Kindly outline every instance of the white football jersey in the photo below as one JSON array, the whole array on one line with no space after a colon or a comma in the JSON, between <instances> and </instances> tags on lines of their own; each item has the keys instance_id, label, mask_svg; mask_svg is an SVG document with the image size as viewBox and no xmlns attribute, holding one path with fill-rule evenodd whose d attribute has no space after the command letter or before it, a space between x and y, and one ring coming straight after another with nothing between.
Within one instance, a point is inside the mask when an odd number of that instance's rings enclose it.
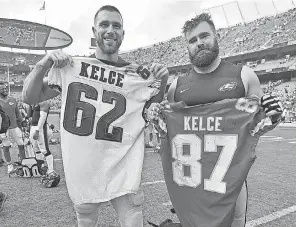
<instances>
[{"instance_id":1,"label":"white football jersey","mask_svg":"<svg viewBox=\"0 0 296 227\"><path fill-rule=\"evenodd\" d=\"M106 64L94 58L74 58L74 66L68 65L62 69L52 68L48 75L48 84L53 85L59 85L62 89L62 99L60 128L61 136L61 145L66 182L69 194L74 204L103 202L130 193L136 193L139 187L144 156L144 130L145 122L141 115L145 104L150 98L158 93L158 88L154 86L155 80L151 74L147 79L143 79L135 70L126 70L132 66L117 67Z\"/></svg>"}]
</instances>

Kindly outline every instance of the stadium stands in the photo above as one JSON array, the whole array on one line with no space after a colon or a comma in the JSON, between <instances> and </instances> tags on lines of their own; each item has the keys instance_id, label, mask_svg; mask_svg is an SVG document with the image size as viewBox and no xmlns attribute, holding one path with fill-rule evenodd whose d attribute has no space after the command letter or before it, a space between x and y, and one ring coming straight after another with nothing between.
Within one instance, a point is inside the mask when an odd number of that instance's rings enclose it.
<instances>
[{"instance_id":1,"label":"stadium stands","mask_svg":"<svg viewBox=\"0 0 296 227\"><path fill-rule=\"evenodd\" d=\"M220 56L224 57L233 56L244 53L248 53L269 48L291 45L296 43L296 8L274 16L261 18L246 24L240 24L227 28L218 29L218 37L220 45ZM160 62L169 67L180 65L185 65L190 63L187 54L186 44L183 36L178 36L166 41L157 43L148 47L144 47L133 50L120 53L121 57L128 61L136 62L142 64L153 62ZM0 80L6 80L7 76L3 65L7 64L16 65L35 65L44 55L29 54L21 53L16 53L5 51L0 51ZM285 55L285 56L267 60L261 59L245 63L259 74L260 71L269 72L281 68L287 70L295 64L296 56ZM285 103L296 103L295 96L296 98L296 86L295 82L271 82L262 86L266 93L273 92L277 93ZM52 110L59 112L61 103L59 96L51 101L53 108ZM21 82L27 73L20 75L12 75L10 81L21 85ZM24 28L30 30L32 28Z\"/></svg>"},{"instance_id":2,"label":"stadium stands","mask_svg":"<svg viewBox=\"0 0 296 227\"><path fill-rule=\"evenodd\" d=\"M220 55L224 57L241 53L254 51L282 44L285 45L296 40L296 29L295 25L296 21L296 7L284 13L274 16L261 18L246 24L239 24L235 26L227 28L218 29L218 34L220 46ZM164 42L162 42L146 47L139 48L132 51L127 51L120 54L125 60L141 63L146 63L154 61L160 61L168 66L182 65L190 63L188 57L184 38L181 35ZM43 55L29 54L16 53L0 51L0 63L8 63L13 64L15 59L26 58L26 64L34 65L41 59Z\"/></svg>"},{"instance_id":3,"label":"stadium stands","mask_svg":"<svg viewBox=\"0 0 296 227\"><path fill-rule=\"evenodd\" d=\"M40 55L23 53L19 53L4 51L0 51L0 66L1 64L1 63L14 64L16 63L14 62L19 62L23 64L30 65L34 65L45 55Z\"/></svg>"},{"instance_id":4,"label":"stadium stands","mask_svg":"<svg viewBox=\"0 0 296 227\"><path fill-rule=\"evenodd\" d=\"M223 57L234 55L241 53L250 52L271 47L278 44L287 44L296 40L296 29L295 25L296 21L296 9L292 9L287 12L270 17L264 17L246 24L241 24L228 28L218 29L220 48L220 55ZM165 42L162 42L146 48L141 48L128 52L122 53L121 56L125 59L142 63L150 62L153 60L157 60L169 66L181 65L190 63L188 57L184 38L181 36L177 36Z\"/></svg>"}]
</instances>

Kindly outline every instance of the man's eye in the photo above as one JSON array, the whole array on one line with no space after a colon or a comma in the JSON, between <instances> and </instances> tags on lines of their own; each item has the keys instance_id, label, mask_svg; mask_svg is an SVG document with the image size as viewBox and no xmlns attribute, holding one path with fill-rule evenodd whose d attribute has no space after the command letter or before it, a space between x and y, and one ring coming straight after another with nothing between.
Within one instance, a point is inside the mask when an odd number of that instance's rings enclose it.
<instances>
[{"instance_id":1,"label":"man's eye","mask_svg":"<svg viewBox=\"0 0 296 227\"><path fill-rule=\"evenodd\" d=\"M208 34L204 34L206 35L201 35L200 38L202 39L208 37Z\"/></svg>"},{"instance_id":2,"label":"man's eye","mask_svg":"<svg viewBox=\"0 0 296 227\"><path fill-rule=\"evenodd\" d=\"M190 45L191 44L195 42L196 42L197 39L195 38L190 40L189 41Z\"/></svg>"}]
</instances>

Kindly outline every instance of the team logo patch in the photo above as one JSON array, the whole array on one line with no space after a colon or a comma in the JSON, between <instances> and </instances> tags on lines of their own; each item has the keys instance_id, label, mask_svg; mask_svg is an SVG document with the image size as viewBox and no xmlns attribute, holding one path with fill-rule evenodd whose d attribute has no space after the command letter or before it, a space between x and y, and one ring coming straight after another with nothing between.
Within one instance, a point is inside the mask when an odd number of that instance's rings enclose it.
<instances>
[{"instance_id":1,"label":"team logo patch","mask_svg":"<svg viewBox=\"0 0 296 227\"><path fill-rule=\"evenodd\" d=\"M219 88L219 92L220 90L221 92L234 90L237 86L237 82L230 82L225 84Z\"/></svg>"},{"instance_id":2,"label":"team logo patch","mask_svg":"<svg viewBox=\"0 0 296 227\"><path fill-rule=\"evenodd\" d=\"M14 103L13 102L9 102L9 105L14 105Z\"/></svg>"}]
</instances>

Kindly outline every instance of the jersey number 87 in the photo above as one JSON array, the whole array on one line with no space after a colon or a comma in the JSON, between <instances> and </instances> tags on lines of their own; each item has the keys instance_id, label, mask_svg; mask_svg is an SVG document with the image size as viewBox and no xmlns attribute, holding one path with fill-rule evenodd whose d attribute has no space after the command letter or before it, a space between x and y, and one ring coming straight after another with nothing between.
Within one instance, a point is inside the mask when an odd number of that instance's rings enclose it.
<instances>
[{"instance_id":1,"label":"jersey number 87","mask_svg":"<svg viewBox=\"0 0 296 227\"><path fill-rule=\"evenodd\" d=\"M109 133L109 128L110 124L116 120L124 114L126 110L126 100L124 96L118 93L111 91L103 90L102 96L98 96L98 91L92 86L85 84L77 82L72 82L68 87L66 103L65 108L63 125L64 129L73 134L81 136L90 136L93 132L96 114L96 108L91 104L87 102L81 101L81 94L85 92L85 98L97 101L97 99L101 97L103 103L113 104L113 101L115 101L115 105L113 109L112 109L101 117L98 121L96 126L96 130L95 139L100 140L106 140L116 142L122 142L123 128L119 127L113 127L112 131L113 132ZM82 112L81 120L78 125L78 111Z\"/></svg>"},{"instance_id":2,"label":"jersey number 87","mask_svg":"<svg viewBox=\"0 0 296 227\"><path fill-rule=\"evenodd\" d=\"M172 164L173 178L174 182L181 186L195 187L199 186L202 182L202 165L201 161L202 145L202 140L195 134L178 134L173 138L171 142L172 146L172 157L174 160ZM204 135L204 144L203 151L208 153L213 152L217 152L217 146L222 146L221 154L215 166L209 179L204 179L204 190L211 191L223 194L226 192L226 182L223 182L223 179L229 168L237 147L238 135L214 135ZM190 171L189 176L185 176L184 171L185 167L189 167ZM187 145L189 149L189 154L185 154L184 149Z\"/></svg>"}]
</instances>

